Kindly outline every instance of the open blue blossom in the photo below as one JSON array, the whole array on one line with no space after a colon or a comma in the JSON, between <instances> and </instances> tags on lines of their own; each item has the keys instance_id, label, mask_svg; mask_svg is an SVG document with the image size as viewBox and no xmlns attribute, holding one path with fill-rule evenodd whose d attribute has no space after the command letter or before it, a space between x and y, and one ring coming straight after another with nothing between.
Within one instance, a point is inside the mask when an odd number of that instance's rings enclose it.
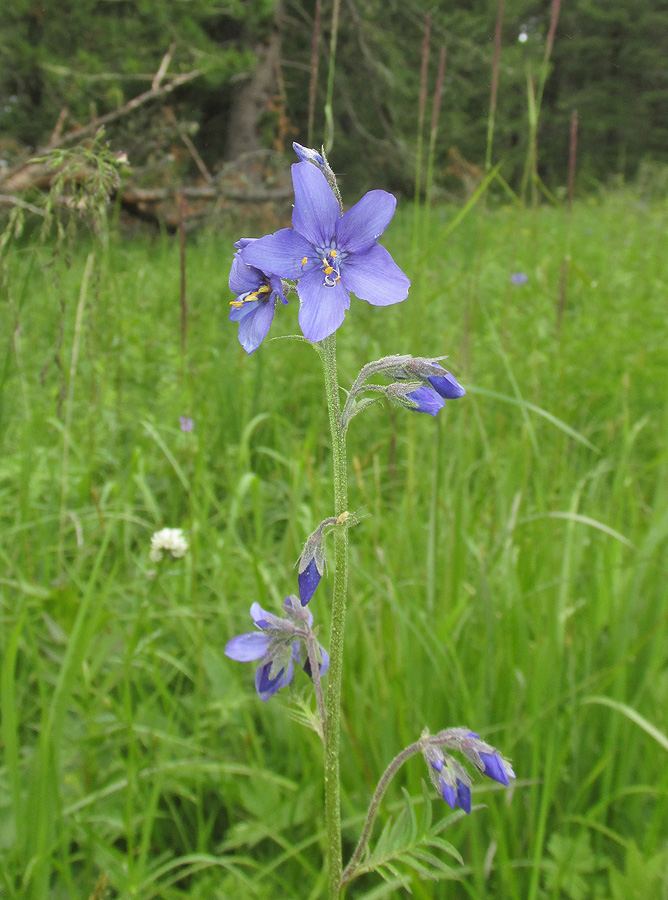
<instances>
[{"instance_id":1,"label":"open blue blossom","mask_svg":"<svg viewBox=\"0 0 668 900\"><path fill-rule=\"evenodd\" d=\"M236 250L229 277L229 286L231 291L236 294L236 299L232 302L229 320L239 322L239 341L249 355L254 352L266 337L273 320L276 303L280 299L284 305L288 302L283 293L281 278L274 274L270 274L245 262L241 255L242 250L253 242L253 239L241 239L235 243Z\"/></svg>"},{"instance_id":2,"label":"open blue blossom","mask_svg":"<svg viewBox=\"0 0 668 900\"><path fill-rule=\"evenodd\" d=\"M527 283L528 279L528 275L523 272L516 272L511 275L511 283L516 286L521 286Z\"/></svg>"},{"instance_id":3,"label":"open blue blossom","mask_svg":"<svg viewBox=\"0 0 668 900\"><path fill-rule=\"evenodd\" d=\"M350 305L350 291L373 305L385 306L402 301L407 297L410 282L385 249L377 242L391 220L396 207L396 197L380 189L369 192L347 212L341 215L338 203L323 173L308 161L292 165L295 200L291 228L282 229L246 245L241 252L244 261L262 272L269 272L286 279L297 281L297 290L300 300L299 323L305 337L312 342L323 340L339 328Z\"/></svg>"},{"instance_id":4,"label":"open blue blossom","mask_svg":"<svg viewBox=\"0 0 668 900\"><path fill-rule=\"evenodd\" d=\"M268 613L256 603L252 604L250 613L258 631L235 636L226 644L225 653L231 659L242 662L260 661L255 678L255 686L261 701L267 701L292 680L295 664L301 665L310 677L311 668L303 642L310 636L313 617L309 610L305 609L298 597L290 596L284 602L285 618ZM323 647L316 643L316 652L321 676L325 674L329 665L329 657Z\"/></svg>"}]
</instances>

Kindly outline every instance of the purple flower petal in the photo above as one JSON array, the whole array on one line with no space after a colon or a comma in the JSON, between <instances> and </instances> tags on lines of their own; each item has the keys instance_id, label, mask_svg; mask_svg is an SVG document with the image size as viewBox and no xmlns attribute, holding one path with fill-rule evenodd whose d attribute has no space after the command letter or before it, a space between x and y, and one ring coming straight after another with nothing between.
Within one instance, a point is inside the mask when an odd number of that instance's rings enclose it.
<instances>
[{"instance_id":1,"label":"purple flower petal","mask_svg":"<svg viewBox=\"0 0 668 900\"><path fill-rule=\"evenodd\" d=\"M438 772L441 772L443 768L443 761L439 756L434 758L429 758L429 762L433 769Z\"/></svg>"},{"instance_id":2,"label":"purple flower petal","mask_svg":"<svg viewBox=\"0 0 668 900\"><path fill-rule=\"evenodd\" d=\"M368 248L377 240L387 227L395 212L397 201L393 195L383 190L374 190L369 192L362 198L336 222L336 240L339 248L350 253L359 253Z\"/></svg>"},{"instance_id":3,"label":"purple flower petal","mask_svg":"<svg viewBox=\"0 0 668 900\"><path fill-rule=\"evenodd\" d=\"M272 290L281 301L283 305L287 305L288 301L283 292L283 287L281 279L279 276L271 274L269 277L269 283Z\"/></svg>"},{"instance_id":4,"label":"purple flower petal","mask_svg":"<svg viewBox=\"0 0 668 900\"><path fill-rule=\"evenodd\" d=\"M505 786L509 786L509 778L502 761L498 754L492 754L480 752L479 755L484 767L484 774L490 778L500 783Z\"/></svg>"},{"instance_id":5,"label":"purple flower petal","mask_svg":"<svg viewBox=\"0 0 668 900\"><path fill-rule=\"evenodd\" d=\"M317 248L327 248L334 236L336 223L340 216L339 205L325 177L319 169L306 161L291 165L295 199L292 220L293 228Z\"/></svg>"},{"instance_id":6,"label":"purple flower petal","mask_svg":"<svg viewBox=\"0 0 668 900\"><path fill-rule=\"evenodd\" d=\"M328 671L330 659L329 655L321 645L318 645L320 651L321 659L319 667L319 672L321 677ZM312 671L309 658L307 656L302 668L309 678L312 678Z\"/></svg>"},{"instance_id":7,"label":"purple flower petal","mask_svg":"<svg viewBox=\"0 0 668 900\"><path fill-rule=\"evenodd\" d=\"M424 413L434 416L445 406L445 402L435 391L428 387L423 386L407 394L407 398L417 403L417 408L411 408L411 412Z\"/></svg>"},{"instance_id":8,"label":"purple flower petal","mask_svg":"<svg viewBox=\"0 0 668 900\"><path fill-rule=\"evenodd\" d=\"M443 376L429 376L428 381L441 397L447 400L460 398L467 393L456 380L453 375L445 370Z\"/></svg>"},{"instance_id":9,"label":"purple flower petal","mask_svg":"<svg viewBox=\"0 0 668 900\"><path fill-rule=\"evenodd\" d=\"M320 261L309 242L302 236L291 229L286 228L256 240L242 251L242 259L247 263L267 273L291 280L298 279L308 267L301 264L305 256L311 265L320 265ZM299 164L305 165L317 174L317 169L309 164Z\"/></svg>"},{"instance_id":10,"label":"purple flower petal","mask_svg":"<svg viewBox=\"0 0 668 900\"><path fill-rule=\"evenodd\" d=\"M310 602L319 583L322 577L317 569L315 557L309 563L303 572L298 574L299 597L303 606L305 606Z\"/></svg>"},{"instance_id":11,"label":"purple flower petal","mask_svg":"<svg viewBox=\"0 0 668 900\"><path fill-rule=\"evenodd\" d=\"M267 701L273 696L282 688L288 685L291 680L294 669L294 664L291 658L286 668L281 670L273 680L270 676L271 666L271 661L259 667L256 673L255 680L255 684L258 695L263 702Z\"/></svg>"},{"instance_id":12,"label":"purple flower petal","mask_svg":"<svg viewBox=\"0 0 668 900\"><path fill-rule=\"evenodd\" d=\"M440 779L441 795L443 799L453 810L456 806L457 800L456 794L453 786L449 784L442 778Z\"/></svg>"},{"instance_id":13,"label":"purple flower petal","mask_svg":"<svg viewBox=\"0 0 668 900\"><path fill-rule=\"evenodd\" d=\"M332 287L324 284L322 271L318 269L305 273L299 282L297 289L301 302L299 314L299 324L304 335L309 341L316 342L322 340L337 330L344 320L345 314L350 305L349 293L340 281ZM315 171L314 166L309 167Z\"/></svg>"},{"instance_id":14,"label":"purple flower petal","mask_svg":"<svg viewBox=\"0 0 668 900\"><path fill-rule=\"evenodd\" d=\"M239 254L235 254L232 263L229 279L229 288L237 296L256 290L262 284L264 280L262 273L242 260Z\"/></svg>"},{"instance_id":15,"label":"purple flower petal","mask_svg":"<svg viewBox=\"0 0 668 900\"><path fill-rule=\"evenodd\" d=\"M456 793L457 803L467 815L471 813L471 792L469 787L464 782L457 778L456 785Z\"/></svg>"},{"instance_id":16,"label":"purple flower petal","mask_svg":"<svg viewBox=\"0 0 668 900\"><path fill-rule=\"evenodd\" d=\"M260 304L260 301L254 300L246 300L242 306L231 306L230 309L228 320L234 322L239 322L257 309Z\"/></svg>"},{"instance_id":17,"label":"purple flower petal","mask_svg":"<svg viewBox=\"0 0 668 900\"><path fill-rule=\"evenodd\" d=\"M273 320L275 309L275 302L273 299L256 303L248 316L240 317L238 340L249 355L258 348L266 336Z\"/></svg>"},{"instance_id":18,"label":"purple flower petal","mask_svg":"<svg viewBox=\"0 0 668 900\"><path fill-rule=\"evenodd\" d=\"M228 642L225 648L225 655L236 661L245 662L261 659L266 653L270 640L269 636L258 632L253 632L240 635L233 638Z\"/></svg>"},{"instance_id":19,"label":"purple flower petal","mask_svg":"<svg viewBox=\"0 0 668 900\"><path fill-rule=\"evenodd\" d=\"M256 626L260 628L271 628L271 622L275 617L260 607L259 603L255 602L251 605L250 614Z\"/></svg>"},{"instance_id":20,"label":"purple flower petal","mask_svg":"<svg viewBox=\"0 0 668 900\"><path fill-rule=\"evenodd\" d=\"M389 305L406 300L411 282L395 262L385 248L377 244L360 254L346 257L341 266L341 279L346 288L352 291L360 298L374 305L381 306Z\"/></svg>"}]
</instances>

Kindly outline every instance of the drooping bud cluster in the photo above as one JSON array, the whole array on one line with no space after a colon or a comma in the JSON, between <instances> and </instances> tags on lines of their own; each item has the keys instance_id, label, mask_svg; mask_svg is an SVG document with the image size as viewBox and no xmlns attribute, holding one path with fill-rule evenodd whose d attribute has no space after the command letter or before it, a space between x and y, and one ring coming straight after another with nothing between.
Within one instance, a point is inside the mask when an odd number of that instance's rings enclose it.
<instances>
[{"instance_id":1,"label":"drooping bud cluster","mask_svg":"<svg viewBox=\"0 0 668 900\"><path fill-rule=\"evenodd\" d=\"M352 387L342 414L342 424L345 429L351 419L378 398L359 397L365 393L375 393L385 397L393 403L416 412L426 413L434 416L445 406L445 400L457 399L465 395L465 391L450 372L444 369L438 362L445 357L431 358L413 357L409 355L386 356L364 366ZM388 385L370 383L370 379L380 375L394 381Z\"/></svg>"},{"instance_id":2,"label":"drooping bud cluster","mask_svg":"<svg viewBox=\"0 0 668 900\"><path fill-rule=\"evenodd\" d=\"M465 728L451 728L432 736L426 728L421 738L423 756L427 764L431 780L438 792L451 808L461 807L468 815L471 810L471 778L461 764L449 754L444 752L444 748L458 751L484 775L507 787L515 775L510 763L493 747L480 739L477 734Z\"/></svg>"}]
</instances>

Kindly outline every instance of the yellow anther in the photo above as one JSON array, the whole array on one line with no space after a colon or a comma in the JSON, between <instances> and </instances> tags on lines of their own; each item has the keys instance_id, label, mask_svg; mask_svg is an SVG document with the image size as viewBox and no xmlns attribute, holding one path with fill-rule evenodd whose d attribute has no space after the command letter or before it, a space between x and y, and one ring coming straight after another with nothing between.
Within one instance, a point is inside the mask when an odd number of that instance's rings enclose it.
<instances>
[{"instance_id":1,"label":"yellow anther","mask_svg":"<svg viewBox=\"0 0 668 900\"><path fill-rule=\"evenodd\" d=\"M307 257L306 256L302 258L301 264L302 266L306 265L307 261Z\"/></svg>"},{"instance_id":2,"label":"yellow anther","mask_svg":"<svg viewBox=\"0 0 668 900\"><path fill-rule=\"evenodd\" d=\"M271 291L271 289L270 285L263 285L258 289L257 293L259 294L262 293L266 293Z\"/></svg>"},{"instance_id":3,"label":"yellow anther","mask_svg":"<svg viewBox=\"0 0 668 900\"><path fill-rule=\"evenodd\" d=\"M230 301L230 305L238 308L243 306L244 301L242 300L233 300L235 301Z\"/></svg>"},{"instance_id":4,"label":"yellow anther","mask_svg":"<svg viewBox=\"0 0 668 900\"><path fill-rule=\"evenodd\" d=\"M332 249L330 253L330 255L332 258L336 258L337 256L337 251L334 249Z\"/></svg>"},{"instance_id":5,"label":"yellow anther","mask_svg":"<svg viewBox=\"0 0 668 900\"><path fill-rule=\"evenodd\" d=\"M325 266L324 270L325 274L329 275L330 274L334 271L333 267L329 266Z\"/></svg>"}]
</instances>

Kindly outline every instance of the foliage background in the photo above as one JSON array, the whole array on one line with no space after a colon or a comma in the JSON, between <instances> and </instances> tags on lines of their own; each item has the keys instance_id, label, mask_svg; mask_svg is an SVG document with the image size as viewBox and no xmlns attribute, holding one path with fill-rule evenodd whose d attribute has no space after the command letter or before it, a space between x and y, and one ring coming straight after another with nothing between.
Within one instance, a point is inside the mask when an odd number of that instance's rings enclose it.
<instances>
[{"instance_id":1,"label":"foliage background","mask_svg":"<svg viewBox=\"0 0 668 900\"><path fill-rule=\"evenodd\" d=\"M668 895L668 655L668 611L665 578L668 538L665 139L665 3L613 2L605 10L585 0L563 6L540 123L540 171L552 189L564 184L570 109L580 110L579 187L590 188L570 213L557 202L528 209L504 200L467 211L446 203L412 210L402 201L385 243L414 281L409 302L380 312L356 300L338 339L341 381L348 385L366 360L391 352L442 354L469 394L436 421L376 405L351 428L350 500L373 514L353 533L343 761L345 848L349 854L370 794L387 761L429 725L468 724L511 756L520 781L511 793L477 782L474 798L488 806L464 821L432 801L466 863L438 886L413 876L413 896L443 900L664 900ZM98 230L52 243L30 225L0 253L0 896L16 900L267 898L322 896L321 763L316 739L299 721L309 692L303 681L264 707L253 692L251 670L224 658L228 636L247 629L252 599L271 609L295 586L293 565L305 535L332 510L329 446L318 359L303 343L271 342L247 359L227 321L230 248L240 232L203 231L186 239L187 342L181 343L180 242L163 231L120 236L97 220ZM212 168L227 159L233 110L272 36L281 36L281 81L261 112L259 140L267 147L305 137L314 4L92 2L63 4L13 4L0 47L4 161L47 139L65 102L74 122L115 107L147 87L168 45L176 42L172 71L206 70L170 100ZM480 166L484 155L495 6L343 1L336 79L334 164L349 202L367 185L412 193L421 45L427 11L432 13L430 92L441 42L450 59L434 176L444 191L449 147ZM543 56L548 4L507 2L494 159L517 187L527 143L526 74ZM160 108L150 108L108 131L114 148L149 168L174 140ZM191 551L156 570L147 560L150 534L162 526L185 527ZM405 768L382 809L384 819L401 809L400 785L419 801L424 770L418 760ZM369 878L354 885L348 896L375 900L398 892ZM327 25L323 28L315 132L322 128ZM278 313L272 335L294 332L295 304ZM327 579L312 604L316 617L326 621ZM192 178L191 157L181 155L176 177ZM179 415L193 416L194 432L180 431ZM516 270L529 276L522 288L510 282ZM637 189L621 189L619 182L636 174Z\"/></svg>"},{"instance_id":2,"label":"foliage background","mask_svg":"<svg viewBox=\"0 0 668 900\"><path fill-rule=\"evenodd\" d=\"M206 0L127 3L122 0L19 1L5 11L0 55L0 121L6 157L11 157L13 141L34 146L46 141L64 104L70 107L72 121L88 122L92 105L101 114L146 89L170 43L177 43L171 72L201 67L206 74L172 99L181 118L192 124L198 149L212 168L226 159L233 106L273 33L280 37L280 71L275 74L275 96L266 98L259 122L262 143L285 148L293 138L306 142L314 1L268 0L221 4ZM436 184L447 184L447 151L453 146L470 162L480 166L484 159L493 38L497 4L492 0L469 0L463 3L342 0L335 82L335 130L339 170L358 191L373 184L411 193L421 50L426 14L432 15L430 87L432 91L440 45L447 45L448 59L442 123L437 144ZM562 6L542 109L539 138L541 176L553 190L566 181L570 111L579 112L579 180L585 187L618 176L632 178L643 162L668 162L668 127L664 112L668 101L668 4L663 0L615 0L602 6L593 0L580 0ZM543 56L550 11L547 1L506 0L494 156L504 161L504 177L516 186L522 168L527 140L527 66L536 75ZM130 153L134 165L145 162L148 111L110 131L119 149ZM325 68L328 53L331 3L323 3L314 144L324 128ZM521 29L529 36L525 44L517 42Z\"/></svg>"}]
</instances>

